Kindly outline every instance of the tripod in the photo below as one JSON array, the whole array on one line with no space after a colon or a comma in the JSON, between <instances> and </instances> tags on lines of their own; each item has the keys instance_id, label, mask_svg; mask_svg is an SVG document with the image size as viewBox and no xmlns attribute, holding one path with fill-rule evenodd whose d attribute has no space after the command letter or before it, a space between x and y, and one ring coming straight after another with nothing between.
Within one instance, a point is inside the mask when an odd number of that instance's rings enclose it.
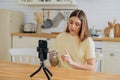
<instances>
[{"instance_id":1,"label":"tripod","mask_svg":"<svg viewBox=\"0 0 120 80\"><path fill-rule=\"evenodd\" d=\"M49 75L52 77L52 73L45 67L44 60L46 60L47 59L48 48L47 48L47 41L44 40L39 40L39 46L37 47L37 50L39 53L38 56L41 62L41 66L38 68L38 70L36 70L35 72L30 75L30 77L34 76L35 74L38 73L41 69L42 68L46 76L48 78L48 80L50 80L50 78ZM48 74L50 74L48 75Z\"/></svg>"},{"instance_id":2,"label":"tripod","mask_svg":"<svg viewBox=\"0 0 120 80\"><path fill-rule=\"evenodd\" d=\"M50 75L52 77L52 73L45 67L44 61L42 61L41 66L38 68L38 70L35 71L34 73L31 74L30 77L34 76L37 73L41 70L42 67L45 74L48 79L48 80L50 80L50 77L49 76ZM48 74L49 74L49 75Z\"/></svg>"}]
</instances>

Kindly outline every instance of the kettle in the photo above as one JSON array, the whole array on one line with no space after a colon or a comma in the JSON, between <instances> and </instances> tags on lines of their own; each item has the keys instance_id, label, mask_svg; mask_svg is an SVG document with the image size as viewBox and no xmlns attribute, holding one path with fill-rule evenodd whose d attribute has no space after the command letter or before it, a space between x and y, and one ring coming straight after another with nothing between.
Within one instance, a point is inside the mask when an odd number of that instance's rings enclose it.
<instances>
[{"instance_id":1,"label":"kettle","mask_svg":"<svg viewBox=\"0 0 120 80\"><path fill-rule=\"evenodd\" d=\"M91 36L96 36L97 35L97 31L94 27L94 25L92 29L91 27L90 30Z\"/></svg>"},{"instance_id":2,"label":"kettle","mask_svg":"<svg viewBox=\"0 0 120 80\"><path fill-rule=\"evenodd\" d=\"M23 32L26 33L35 33L36 32L35 29L35 24L33 23L25 23L24 25Z\"/></svg>"}]
</instances>

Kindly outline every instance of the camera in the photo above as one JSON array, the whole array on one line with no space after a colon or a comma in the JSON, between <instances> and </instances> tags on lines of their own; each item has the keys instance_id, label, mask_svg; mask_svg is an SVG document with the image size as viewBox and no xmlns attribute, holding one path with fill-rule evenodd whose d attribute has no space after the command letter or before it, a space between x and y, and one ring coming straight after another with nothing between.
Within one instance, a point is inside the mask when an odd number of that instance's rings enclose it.
<instances>
[{"instance_id":1,"label":"camera","mask_svg":"<svg viewBox=\"0 0 120 80\"><path fill-rule=\"evenodd\" d=\"M47 47L47 41L45 40L40 40L39 39L38 44L37 50L39 54L38 53L38 57L39 57L41 61L43 61L47 59L48 48Z\"/></svg>"}]
</instances>

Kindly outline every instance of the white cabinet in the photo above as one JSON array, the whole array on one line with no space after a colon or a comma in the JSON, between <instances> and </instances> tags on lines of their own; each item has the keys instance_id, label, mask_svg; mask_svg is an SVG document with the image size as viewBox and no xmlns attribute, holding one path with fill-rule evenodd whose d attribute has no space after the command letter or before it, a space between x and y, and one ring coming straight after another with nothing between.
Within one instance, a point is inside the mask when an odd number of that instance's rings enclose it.
<instances>
[{"instance_id":1,"label":"white cabinet","mask_svg":"<svg viewBox=\"0 0 120 80\"><path fill-rule=\"evenodd\" d=\"M50 38L36 37L31 37L17 36L13 36L13 48L37 48L38 46L38 41L41 40L46 40L48 44L48 47L49 49L53 47L55 42L55 38Z\"/></svg>"},{"instance_id":2,"label":"white cabinet","mask_svg":"<svg viewBox=\"0 0 120 80\"><path fill-rule=\"evenodd\" d=\"M120 74L120 42L102 42L102 51L104 55L103 54L102 65L102 72L104 72L116 74Z\"/></svg>"},{"instance_id":3,"label":"white cabinet","mask_svg":"<svg viewBox=\"0 0 120 80\"><path fill-rule=\"evenodd\" d=\"M13 39L12 44L13 42L12 47L15 48L25 48L30 47L30 40L31 42L30 37L26 37L18 36L14 36Z\"/></svg>"},{"instance_id":4,"label":"white cabinet","mask_svg":"<svg viewBox=\"0 0 120 80\"><path fill-rule=\"evenodd\" d=\"M53 47L55 42L55 38L50 38L36 37L31 37L17 36L13 36L12 40L13 38L12 42L13 40L12 45L13 43L12 47L15 48L36 48L37 51L37 47L39 47L38 43L40 39L41 40L46 40L48 44L47 45L49 50ZM50 66L49 60L48 58L45 62L46 67L47 66ZM49 56L49 55L48 54L48 56ZM38 64L38 63L37 62L37 64Z\"/></svg>"},{"instance_id":5,"label":"white cabinet","mask_svg":"<svg viewBox=\"0 0 120 80\"><path fill-rule=\"evenodd\" d=\"M75 5L75 0L19 0L19 4L32 5Z\"/></svg>"}]
</instances>

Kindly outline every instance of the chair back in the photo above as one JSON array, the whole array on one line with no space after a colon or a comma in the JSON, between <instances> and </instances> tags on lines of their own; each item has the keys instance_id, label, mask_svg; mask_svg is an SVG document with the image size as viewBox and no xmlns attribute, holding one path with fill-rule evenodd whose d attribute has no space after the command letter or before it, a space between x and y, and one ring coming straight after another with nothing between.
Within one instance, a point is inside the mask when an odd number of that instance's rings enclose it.
<instances>
[{"instance_id":1,"label":"chair back","mask_svg":"<svg viewBox=\"0 0 120 80\"><path fill-rule=\"evenodd\" d=\"M9 49L9 52L12 58L12 62L16 62L30 64L35 64L39 65L40 63L40 59L38 57L38 53L36 49L32 48L12 48L14 49ZM48 66L49 66L49 60L48 62L49 59L45 61L45 65Z\"/></svg>"},{"instance_id":2,"label":"chair back","mask_svg":"<svg viewBox=\"0 0 120 80\"><path fill-rule=\"evenodd\" d=\"M96 71L98 71L98 66L101 70L101 62L103 55L102 53L96 53ZM99 71L100 71L100 70L99 69Z\"/></svg>"}]
</instances>

